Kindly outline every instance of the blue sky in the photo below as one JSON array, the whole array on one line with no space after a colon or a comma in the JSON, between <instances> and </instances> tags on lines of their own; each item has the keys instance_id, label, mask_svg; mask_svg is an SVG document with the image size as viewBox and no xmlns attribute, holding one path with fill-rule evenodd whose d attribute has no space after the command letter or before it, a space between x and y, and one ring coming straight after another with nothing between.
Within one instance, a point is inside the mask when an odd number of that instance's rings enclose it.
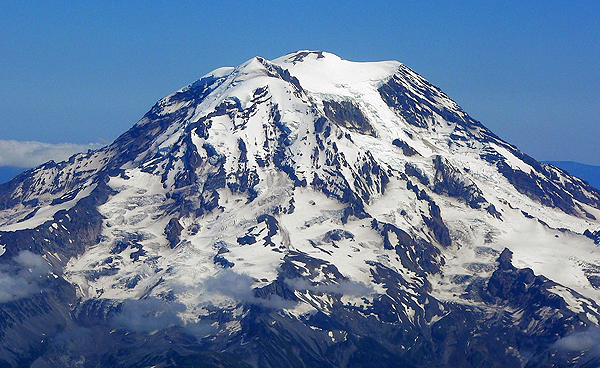
<instances>
[{"instance_id":1,"label":"blue sky","mask_svg":"<svg viewBox=\"0 0 600 368\"><path fill-rule=\"evenodd\" d=\"M0 140L82 144L93 142L108 143L132 126L156 101L219 66L239 64L257 54L270 59L300 49L322 49L350 60L399 60L439 86L470 114L503 138L540 160L570 160L600 165L600 1L533 1L527 2L507 1L488 4L479 1L447 2L356 1L338 2L212 1L96 2L64 1L2 2L0 7Z\"/></svg>"}]
</instances>

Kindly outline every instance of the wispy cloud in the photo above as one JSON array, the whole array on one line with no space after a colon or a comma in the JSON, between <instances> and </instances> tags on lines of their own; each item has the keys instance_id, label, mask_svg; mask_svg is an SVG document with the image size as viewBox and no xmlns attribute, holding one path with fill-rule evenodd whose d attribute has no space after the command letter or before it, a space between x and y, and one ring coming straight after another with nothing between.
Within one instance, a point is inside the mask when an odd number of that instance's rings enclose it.
<instances>
[{"instance_id":1,"label":"wispy cloud","mask_svg":"<svg viewBox=\"0 0 600 368\"><path fill-rule=\"evenodd\" d=\"M178 303L168 303L155 298L139 300L128 299L123 302L121 311L116 316L114 320L115 324L131 330L143 332L148 332L182 324L179 314L184 312L186 309L185 305Z\"/></svg>"},{"instance_id":2,"label":"wispy cloud","mask_svg":"<svg viewBox=\"0 0 600 368\"><path fill-rule=\"evenodd\" d=\"M120 311L116 314L112 322L114 326L141 333L146 333L175 326L179 326L184 328L193 335L200 336L215 332L213 327L200 321L195 322L185 321L181 320L181 314L185 312L187 308L183 303L173 301L168 302L155 298L149 298L140 300L128 299L123 301Z\"/></svg>"},{"instance_id":3,"label":"wispy cloud","mask_svg":"<svg viewBox=\"0 0 600 368\"><path fill-rule=\"evenodd\" d=\"M11 268L8 264L4 264L0 265L0 303L8 302L23 298L38 293L41 289L39 282L50 272L50 268L45 260L40 256L26 250L19 253L14 259L14 267Z\"/></svg>"},{"instance_id":4,"label":"wispy cloud","mask_svg":"<svg viewBox=\"0 0 600 368\"><path fill-rule=\"evenodd\" d=\"M90 149L96 149L104 146L99 143L80 144L68 143L61 143L55 144L33 141L27 141L5 140L0 139L0 166L6 166L26 168L34 167L50 160L59 161L67 159L72 155L79 152L84 152Z\"/></svg>"},{"instance_id":5,"label":"wispy cloud","mask_svg":"<svg viewBox=\"0 0 600 368\"><path fill-rule=\"evenodd\" d=\"M238 302L257 305L272 309L278 309L293 308L296 304L296 302L284 299L277 295L269 295L268 298L262 298L257 296L253 287L254 281L250 276L243 274L239 274L226 268L216 275L205 280L204 285L205 289L210 293L215 293L232 299Z\"/></svg>"},{"instance_id":6,"label":"wispy cloud","mask_svg":"<svg viewBox=\"0 0 600 368\"><path fill-rule=\"evenodd\" d=\"M294 290L305 291L322 294L334 294L348 296L361 297L375 294L375 290L361 282L347 280L343 280L336 284L314 284L304 279L284 279L280 286L260 293L259 289L253 288L254 283L254 279L247 275L237 273L227 268L216 275L205 280L203 284L205 289L210 293L216 293L230 298L238 302L257 305L273 309L287 309L295 307L299 301L286 299L272 293L273 289L280 289L280 287L289 288L290 292Z\"/></svg>"},{"instance_id":7,"label":"wispy cloud","mask_svg":"<svg viewBox=\"0 0 600 368\"><path fill-rule=\"evenodd\" d=\"M554 347L560 350L572 352L587 352L596 356L600 356L600 346L598 343L600 340L600 328L596 327L591 327L586 330L575 332L557 341L554 345Z\"/></svg>"}]
</instances>

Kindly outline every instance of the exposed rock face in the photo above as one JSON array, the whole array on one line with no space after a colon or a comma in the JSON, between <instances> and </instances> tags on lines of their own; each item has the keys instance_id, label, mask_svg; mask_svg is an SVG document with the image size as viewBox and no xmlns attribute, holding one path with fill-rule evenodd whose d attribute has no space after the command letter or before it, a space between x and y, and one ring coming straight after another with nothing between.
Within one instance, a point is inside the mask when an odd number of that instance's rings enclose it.
<instances>
[{"instance_id":1,"label":"exposed rock face","mask_svg":"<svg viewBox=\"0 0 600 368\"><path fill-rule=\"evenodd\" d=\"M483 194L473 181L463 175L445 159L437 154L433 159L435 173L433 191L438 194L443 194L464 200L471 208L477 209L481 208L482 204L487 202L483 196Z\"/></svg>"},{"instance_id":2,"label":"exposed rock face","mask_svg":"<svg viewBox=\"0 0 600 368\"><path fill-rule=\"evenodd\" d=\"M600 230L600 193L583 181L549 165L541 164L491 133L437 88L398 62L353 63L324 52L302 51L271 61L256 57L235 68L221 68L158 102L135 126L106 148L76 155L64 162L43 164L0 186L0 365L10 367L88 366L92 367L187 366L226 367L494 367L597 366L598 359L585 347L576 352L563 342L594 332L600 318L600 254L597 248Z\"/></svg>"},{"instance_id":3,"label":"exposed rock face","mask_svg":"<svg viewBox=\"0 0 600 368\"><path fill-rule=\"evenodd\" d=\"M359 108L350 101L344 100L339 102L335 101L323 101L325 115L333 122L348 129L349 130L361 133L375 136L375 130L369 123L367 119Z\"/></svg>"},{"instance_id":4,"label":"exposed rock face","mask_svg":"<svg viewBox=\"0 0 600 368\"><path fill-rule=\"evenodd\" d=\"M413 156L418 154L418 152L416 151L411 147L404 141L396 138L392 142L392 144L400 148L401 148L402 152L407 156Z\"/></svg>"},{"instance_id":5,"label":"exposed rock face","mask_svg":"<svg viewBox=\"0 0 600 368\"><path fill-rule=\"evenodd\" d=\"M170 247L173 248L178 244L180 240L180 236L183 229L177 218L172 218L167 225L165 229L165 235Z\"/></svg>"}]
</instances>

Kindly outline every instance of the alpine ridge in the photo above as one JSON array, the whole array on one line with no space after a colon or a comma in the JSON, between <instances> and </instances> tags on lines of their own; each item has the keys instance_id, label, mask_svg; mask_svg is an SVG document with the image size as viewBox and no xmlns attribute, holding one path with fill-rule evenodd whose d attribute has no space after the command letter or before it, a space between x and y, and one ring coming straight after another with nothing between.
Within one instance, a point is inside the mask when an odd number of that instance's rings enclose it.
<instances>
[{"instance_id":1,"label":"alpine ridge","mask_svg":"<svg viewBox=\"0 0 600 368\"><path fill-rule=\"evenodd\" d=\"M15 367L433 367L600 367L600 352L589 340L600 333L600 190L554 166L537 161L501 139L469 115L439 89L400 62L352 62L323 51L298 51L270 61L257 56L237 67L220 68L159 101L138 123L105 148L72 156L67 162L50 162L23 173L0 188L0 366Z\"/></svg>"}]
</instances>

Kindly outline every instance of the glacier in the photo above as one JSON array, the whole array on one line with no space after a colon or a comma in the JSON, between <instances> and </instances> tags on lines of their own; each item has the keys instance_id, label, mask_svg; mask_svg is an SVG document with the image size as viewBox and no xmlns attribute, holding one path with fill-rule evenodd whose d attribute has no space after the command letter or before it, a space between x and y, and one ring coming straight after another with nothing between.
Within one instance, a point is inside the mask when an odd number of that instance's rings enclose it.
<instances>
[{"instance_id":1,"label":"glacier","mask_svg":"<svg viewBox=\"0 0 600 368\"><path fill-rule=\"evenodd\" d=\"M106 147L33 168L0 187L0 275L19 275L26 271L18 260L30 252L45 259L50 271L35 276L40 291L2 304L0 362L7 366L188 366L330 367L529 366L594 366L600 359L587 350L566 350L563 338L598 329L600 293L600 192L584 181L552 165L539 162L502 140L416 72L399 62L350 62L328 52L303 50L270 61L257 56L236 67L219 68L158 102L137 124Z\"/></svg>"}]
</instances>

